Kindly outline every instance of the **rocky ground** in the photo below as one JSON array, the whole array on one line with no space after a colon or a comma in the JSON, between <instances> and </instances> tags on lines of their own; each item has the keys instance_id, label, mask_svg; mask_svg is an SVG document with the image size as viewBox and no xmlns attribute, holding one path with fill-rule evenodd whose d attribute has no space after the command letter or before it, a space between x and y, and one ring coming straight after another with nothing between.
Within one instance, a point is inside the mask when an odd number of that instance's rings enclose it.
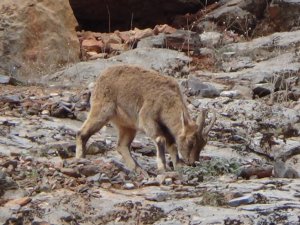
<instances>
[{"instance_id":1,"label":"rocky ground","mask_svg":"<svg viewBox=\"0 0 300 225\"><path fill-rule=\"evenodd\" d=\"M166 25L150 29L138 29L107 34L92 32L78 32L84 61L74 64L54 73L50 73L32 83L25 83L9 76L0 76L0 224L149 224L226 224L255 224L260 225L285 224L300 225L300 32L294 24L288 25L296 28L286 32L274 33L262 25L268 22L263 18L257 27L265 37L251 37L237 29L219 30L210 26L218 26L209 21L201 21L201 13L196 14L198 31L178 30ZM142 133L138 134L132 145L132 153L137 160L152 176L147 180L125 168L121 156L114 150L118 136L110 123L90 139L87 159L75 160L75 136L89 110L89 99L95 79L107 66L124 63L134 64L159 71L163 74L175 77L182 88L191 114L195 118L201 108L209 108L209 118L213 108L217 113L217 120L209 135L209 141L195 167L188 167L158 175L156 169L155 148L151 140ZM238 3L248 1L227 1L225 5L211 5L206 12L207 18L230 18L232 10L242 19L245 14L245 5ZM298 1L282 1L291 4ZM109 51L102 50L109 45ZM276 20L271 26L278 25Z\"/></svg>"}]
</instances>

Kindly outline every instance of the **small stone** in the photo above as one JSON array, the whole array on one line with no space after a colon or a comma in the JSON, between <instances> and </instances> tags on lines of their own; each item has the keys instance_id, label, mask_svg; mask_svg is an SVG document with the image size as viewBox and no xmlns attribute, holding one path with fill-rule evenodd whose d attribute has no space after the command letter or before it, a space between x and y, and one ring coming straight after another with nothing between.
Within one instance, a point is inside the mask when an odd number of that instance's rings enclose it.
<instances>
[{"instance_id":1,"label":"small stone","mask_svg":"<svg viewBox=\"0 0 300 225\"><path fill-rule=\"evenodd\" d=\"M255 202L255 198L251 195L246 195L248 196L245 196L233 199L228 202L228 205L232 207L236 207L241 205L250 204Z\"/></svg>"},{"instance_id":2,"label":"small stone","mask_svg":"<svg viewBox=\"0 0 300 225\"><path fill-rule=\"evenodd\" d=\"M88 182L97 182L101 181L101 173L98 173L92 176L89 176L87 179Z\"/></svg>"},{"instance_id":3,"label":"small stone","mask_svg":"<svg viewBox=\"0 0 300 225\"><path fill-rule=\"evenodd\" d=\"M230 90L232 91L222 91L220 94L220 96L224 97L235 98L239 96L241 94L239 92L235 90Z\"/></svg>"},{"instance_id":4,"label":"small stone","mask_svg":"<svg viewBox=\"0 0 300 225\"><path fill-rule=\"evenodd\" d=\"M50 111L48 110L43 110L41 113L41 115L50 115Z\"/></svg>"},{"instance_id":5,"label":"small stone","mask_svg":"<svg viewBox=\"0 0 300 225\"><path fill-rule=\"evenodd\" d=\"M160 184L162 184L164 181L166 177L166 175L162 174L158 174L156 178L156 181Z\"/></svg>"},{"instance_id":6,"label":"small stone","mask_svg":"<svg viewBox=\"0 0 300 225\"><path fill-rule=\"evenodd\" d=\"M57 93L50 93L50 97L55 97L60 95Z\"/></svg>"},{"instance_id":7,"label":"small stone","mask_svg":"<svg viewBox=\"0 0 300 225\"><path fill-rule=\"evenodd\" d=\"M298 192L296 193L292 196L299 198L300 198L300 193Z\"/></svg>"},{"instance_id":8,"label":"small stone","mask_svg":"<svg viewBox=\"0 0 300 225\"><path fill-rule=\"evenodd\" d=\"M1 100L8 103L20 103L21 100L19 95L7 95L3 96L0 96L0 100Z\"/></svg>"},{"instance_id":9,"label":"small stone","mask_svg":"<svg viewBox=\"0 0 300 225\"><path fill-rule=\"evenodd\" d=\"M105 182L103 183L101 183L101 187L105 189L109 189L112 185L111 183Z\"/></svg>"},{"instance_id":10,"label":"small stone","mask_svg":"<svg viewBox=\"0 0 300 225\"><path fill-rule=\"evenodd\" d=\"M58 169L63 167L63 161L61 157L51 157L49 160L53 165L54 168Z\"/></svg>"},{"instance_id":11,"label":"small stone","mask_svg":"<svg viewBox=\"0 0 300 225\"><path fill-rule=\"evenodd\" d=\"M132 148L135 149L142 149L144 146L142 142L137 141L133 141L131 145Z\"/></svg>"},{"instance_id":12,"label":"small stone","mask_svg":"<svg viewBox=\"0 0 300 225\"><path fill-rule=\"evenodd\" d=\"M82 176L74 169L72 168L62 168L61 167L60 172L68 176L69 176L77 178Z\"/></svg>"},{"instance_id":13,"label":"small stone","mask_svg":"<svg viewBox=\"0 0 300 225\"><path fill-rule=\"evenodd\" d=\"M8 76L0 75L0 84L9 84L11 80L12 79Z\"/></svg>"},{"instance_id":14,"label":"small stone","mask_svg":"<svg viewBox=\"0 0 300 225\"><path fill-rule=\"evenodd\" d=\"M95 84L96 83L92 82L88 84L88 90L91 92L94 88Z\"/></svg>"},{"instance_id":15,"label":"small stone","mask_svg":"<svg viewBox=\"0 0 300 225\"><path fill-rule=\"evenodd\" d=\"M166 178L164 181L165 185L172 185L173 181L172 178Z\"/></svg>"},{"instance_id":16,"label":"small stone","mask_svg":"<svg viewBox=\"0 0 300 225\"><path fill-rule=\"evenodd\" d=\"M125 183L123 187L124 189L131 190L135 188L135 185L131 183Z\"/></svg>"},{"instance_id":17,"label":"small stone","mask_svg":"<svg viewBox=\"0 0 300 225\"><path fill-rule=\"evenodd\" d=\"M158 181L153 178L149 177L151 178L145 180L142 182L144 186L159 186L160 184Z\"/></svg>"},{"instance_id":18,"label":"small stone","mask_svg":"<svg viewBox=\"0 0 300 225\"><path fill-rule=\"evenodd\" d=\"M106 145L111 145L112 144L112 140L108 139L105 140Z\"/></svg>"},{"instance_id":19,"label":"small stone","mask_svg":"<svg viewBox=\"0 0 300 225\"><path fill-rule=\"evenodd\" d=\"M106 151L106 147L104 143L99 141L95 142L92 143L92 144L88 146L86 153L86 154L93 155L100 154L104 154Z\"/></svg>"},{"instance_id":20,"label":"small stone","mask_svg":"<svg viewBox=\"0 0 300 225\"><path fill-rule=\"evenodd\" d=\"M157 193L146 196L146 200L160 202L166 201L169 197L169 194L165 192L160 192L162 193Z\"/></svg>"},{"instance_id":21,"label":"small stone","mask_svg":"<svg viewBox=\"0 0 300 225\"><path fill-rule=\"evenodd\" d=\"M274 91L274 88L272 84L268 83L261 83L263 84L258 83L260 84L255 84L253 90L252 89L253 93L253 96L256 96L261 98L262 97L266 96L270 94Z\"/></svg>"},{"instance_id":22,"label":"small stone","mask_svg":"<svg viewBox=\"0 0 300 225\"><path fill-rule=\"evenodd\" d=\"M51 224L45 221L34 221L33 220L32 225L51 225Z\"/></svg>"},{"instance_id":23,"label":"small stone","mask_svg":"<svg viewBox=\"0 0 300 225\"><path fill-rule=\"evenodd\" d=\"M200 79L198 77L192 76L187 80L188 95L191 96L199 96L210 98L216 97L220 95L220 91L213 85L210 83L204 82Z\"/></svg>"},{"instance_id":24,"label":"small stone","mask_svg":"<svg viewBox=\"0 0 300 225\"><path fill-rule=\"evenodd\" d=\"M89 177L87 176L92 176L98 173L99 173L99 168L98 166L90 165L85 165L87 166L83 166L80 168L79 169L80 174L84 174L82 175Z\"/></svg>"},{"instance_id":25,"label":"small stone","mask_svg":"<svg viewBox=\"0 0 300 225\"><path fill-rule=\"evenodd\" d=\"M199 35L201 40L201 42L204 46L212 48L211 47L217 46L221 42L222 34L217 32L203 32L203 33Z\"/></svg>"}]
</instances>

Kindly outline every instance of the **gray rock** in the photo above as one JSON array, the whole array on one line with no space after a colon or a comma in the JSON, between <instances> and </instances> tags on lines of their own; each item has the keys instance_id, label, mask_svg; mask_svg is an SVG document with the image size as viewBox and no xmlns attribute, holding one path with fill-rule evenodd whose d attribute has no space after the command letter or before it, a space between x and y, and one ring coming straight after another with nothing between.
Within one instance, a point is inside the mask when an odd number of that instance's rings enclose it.
<instances>
[{"instance_id":1,"label":"gray rock","mask_svg":"<svg viewBox=\"0 0 300 225\"><path fill-rule=\"evenodd\" d=\"M77 173L79 172L75 169L71 168L60 168L60 172L68 176L77 178L82 176L79 174L81 173Z\"/></svg>"},{"instance_id":2,"label":"gray rock","mask_svg":"<svg viewBox=\"0 0 300 225\"><path fill-rule=\"evenodd\" d=\"M0 96L0 101L6 102L9 103L20 103L21 100L19 95L3 95L5 96Z\"/></svg>"},{"instance_id":3,"label":"gray rock","mask_svg":"<svg viewBox=\"0 0 300 225\"><path fill-rule=\"evenodd\" d=\"M166 201L169 197L169 194L166 192L162 192L158 193L150 194L146 196L146 200L160 202Z\"/></svg>"},{"instance_id":4,"label":"gray rock","mask_svg":"<svg viewBox=\"0 0 300 225\"><path fill-rule=\"evenodd\" d=\"M247 34L248 28L251 27L253 28L256 24L257 20L256 14L262 14L265 8L266 4L265 2L257 1L250 1L236 0L234 1L226 1L226 3L220 7L207 14L205 18L207 20L215 22L224 26L229 30L234 30L242 34ZM255 8L257 10L251 10L251 8ZM245 4L249 2L251 4ZM198 27L202 25L199 24Z\"/></svg>"},{"instance_id":5,"label":"gray rock","mask_svg":"<svg viewBox=\"0 0 300 225\"><path fill-rule=\"evenodd\" d=\"M89 176L87 179L87 181L92 182L97 182L101 181L101 173L98 173L92 176Z\"/></svg>"},{"instance_id":6,"label":"gray rock","mask_svg":"<svg viewBox=\"0 0 300 225\"><path fill-rule=\"evenodd\" d=\"M108 150L106 144L104 144L104 143L100 141L98 141L91 143L88 147L86 153L87 154L91 155L102 154L106 152Z\"/></svg>"},{"instance_id":7,"label":"gray rock","mask_svg":"<svg viewBox=\"0 0 300 225\"><path fill-rule=\"evenodd\" d=\"M90 165L86 165L79 168L79 173L85 176L90 177L88 176L93 176L99 173L99 168L98 166Z\"/></svg>"},{"instance_id":8,"label":"gray rock","mask_svg":"<svg viewBox=\"0 0 300 225\"><path fill-rule=\"evenodd\" d=\"M224 71L231 72L235 72L243 69L250 68L254 67L255 65L250 57L239 57L237 58L233 58L229 60L227 61L229 62L223 62L222 65Z\"/></svg>"},{"instance_id":9,"label":"gray rock","mask_svg":"<svg viewBox=\"0 0 300 225\"><path fill-rule=\"evenodd\" d=\"M210 48L218 46L221 42L222 36L223 35L218 32L202 32L204 33L200 34L201 44L206 47Z\"/></svg>"},{"instance_id":10,"label":"gray rock","mask_svg":"<svg viewBox=\"0 0 300 225\"><path fill-rule=\"evenodd\" d=\"M262 30L264 34L265 33L271 33L275 31L277 32L280 31L288 31L299 28L300 22L299 16L300 12L300 2L297 0L273 0L272 2L267 9L265 15L265 19L260 23L258 27L258 31Z\"/></svg>"},{"instance_id":11,"label":"gray rock","mask_svg":"<svg viewBox=\"0 0 300 225\"><path fill-rule=\"evenodd\" d=\"M232 207L236 207L241 205L250 204L255 202L255 198L251 195L246 195L248 196L245 196L233 199L228 202L228 205Z\"/></svg>"},{"instance_id":12,"label":"gray rock","mask_svg":"<svg viewBox=\"0 0 300 225\"><path fill-rule=\"evenodd\" d=\"M274 57L267 60L258 62L254 64L254 67L250 68L243 69L236 72L216 73L206 72L202 75L211 76L218 79L225 79L240 80L249 81L253 84L271 82L274 78L274 74L277 77L283 77L287 74L292 74L290 75L296 74L300 69L300 63L295 58L295 54L291 52L282 53Z\"/></svg>"},{"instance_id":13,"label":"gray rock","mask_svg":"<svg viewBox=\"0 0 300 225\"><path fill-rule=\"evenodd\" d=\"M123 186L123 188L127 190L131 190L135 188L135 185L131 183L125 183Z\"/></svg>"},{"instance_id":14,"label":"gray rock","mask_svg":"<svg viewBox=\"0 0 300 225\"><path fill-rule=\"evenodd\" d=\"M240 94L237 90L232 90L230 91L222 91L220 94L220 96L224 97L235 98L241 95Z\"/></svg>"},{"instance_id":15,"label":"gray rock","mask_svg":"<svg viewBox=\"0 0 300 225\"><path fill-rule=\"evenodd\" d=\"M0 84L9 84L11 82L11 78L8 76L0 75Z\"/></svg>"},{"instance_id":16,"label":"gray rock","mask_svg":"<svg viewBox=\"0 0 300 225\"><path fill-rule=\"evenodd\" d=\"M18 187L18 184L10 177L5 173L0 171L0 196L2 196L6 190L10 190L19 188Z\"/></svg>"},{"instance_id":17,"label":"gray rock","mask_svg":"<svg viewBox=\"0 0 300 225\"><path fill-rule=\"evenodd\" d=\"M274 164L274 177L281 178L300 178L300 173L298 172L293 168L288 165L284 162L280 160L276 160Z\"/></svg>"},{"instance_id":18,"label":"gray rock","mask_svg":"<svg viewBox=\"0 0 300 225\"><path fill-rule=\"evenodd\" d=\"M160 34L153 36L147 37L140 40L137 45L137 48L164 48L165 46L165 34L161 33Z\"/></svg>"},{"instance_id":19,"label":"gray rock","mask_svg":"<svg viewBox=\"0 0 300 225\"><path fill-rule=\"evenodd\" d=\"M61 71L43 77L42 82L46 82L54 85L61 86L63 83L63 86L74 86L78 85L81 86L84 84L86 85L94 81L97 76L105 69L111 66L119 64L132 64L140 66L149 69L153 69L162 73L173 76L178 76L185 75L188 71L183 70L188 64L192 60L183 53L176 51L167 49L147 48L138 48L136 49L127 51L117 56L113 57L109 59L100 59L92 61L86 62L81 62L76 64Z\"/></svg>"},{"instance_id":20,"label":"gray rock","mask_svg":"<svg viewBox=\"0 0 300 225\"><path fill-rule=\"evenodd\" d=\"M189 51L194 51L195 54L199 49L201 46L201 40L199 35L195 32L194 32L187 30L177 30L177 31L171 34L168 34L165 36L166 40L166 48L168 48L186 52Z\"/></svg>"},{"instance_id":21,"label":"gray rock","mask_svg":"<svg viewBox=\"0 0 300 225\"><path fill-rule=\"evenodd\" d=\"M200 51L200 55L203 56L213 56L215 52L214 51L213 49L209 48L200 48L199 51Z\"/></svg>"},{"instance_id":22,"label":"gray rock","mask_svg":"<svg viewBox=\"0 0 300 225\"><path fill-rule=\"evenodd\" d=\"M220 95L220 91L210 84L211 83L202 82L199 78L192 76L187 80L186 84L188 95L192 96L199 95L203 97L206 97L211 98L216 97Z\"/></svg>"},{"instance_id":23,"label":"gray rock","mask_svg":"<svg viewBox=\"0 0 300 225\"><path fill-rule=\"evenodd\" d=\"M234 51L238 52L239 55L248 56L263 55L271 57L270 56L270 50L274 49L278 48L277 49L281 50L281 54L283 49L287 50L292 48L293 50L294 46L298 46L300 42L300 30L296 30L298 31L274 33L270 35L253 39L252 41L246 42L235 43L226 45L226 48L231 49ZM280 62L282 61L277 61Z\"/></svg>"}]
</instances>

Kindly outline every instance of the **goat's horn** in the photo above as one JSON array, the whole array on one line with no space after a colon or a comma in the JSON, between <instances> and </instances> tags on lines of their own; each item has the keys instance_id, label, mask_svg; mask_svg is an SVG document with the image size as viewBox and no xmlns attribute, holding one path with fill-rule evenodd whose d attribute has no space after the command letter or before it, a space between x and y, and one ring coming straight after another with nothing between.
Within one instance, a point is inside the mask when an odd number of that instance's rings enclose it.
<instances>
[{"instance_id":1,"label":"goat's horn","mask_svg":"<svg viewBox=\"0 0 300 225\"><path fill-rule=\"evenodd\" d=\"M200 113L197 118L196 123L198 126L198 132L202 133L204 128L206 115L207 115L207 109L202 109Z\"/></svg>"},{"instance_id":2,"label":"goat's horn","mask_svg":"<svg viewBox=\"0 0 300 225\"><path fill-rule=\"evenodd\" d=\"M216 113L217 112L213 111L213 115L211 119L209 124L203 129L203 134L202 132L203 136L207 136L209 132L213 126L216 120Z\"/></svg>"}]
</instances>

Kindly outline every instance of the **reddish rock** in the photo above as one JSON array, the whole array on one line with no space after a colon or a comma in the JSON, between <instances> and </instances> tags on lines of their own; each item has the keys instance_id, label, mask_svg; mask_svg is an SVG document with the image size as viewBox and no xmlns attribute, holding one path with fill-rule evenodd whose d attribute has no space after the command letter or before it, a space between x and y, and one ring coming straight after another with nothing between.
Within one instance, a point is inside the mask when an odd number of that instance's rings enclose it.
<instances>
[{"instance_id":1,"label":"reddish rock","mask_svg":"<svg viewBox=\"0 0 300 225\"><path fill-rule=\"evenodd\" d=\"M137 28L136 27L133 31L134 35L134 39L139 40L146 37L152 36L154 34L152 29L148 28L143 30L141 30Z\"/></svg>"},{"instance_id":2,"label":"reddish rock","mask_svg":"<svg viewBox=\"0 0 300 225\"><path fill-rule=\"evenodd\" d=\"M5 205L6 206L12 206L16 205L23 206L27 205L30 201L31 202L32 199L28 197L23 197L25 198L16 199L8 201Z\"/></svg>"},{"instance_id":3,"label":"reddish rock","mask_svg":"<svg viewBox=\"0 0 300 225\"><path fill-rule=\"evenodd\" d=\"M71 168L61 168L60 171L61 172L66 175L71 177L75 177L76 178L81 177L81 176L75 169Z\"/></svg>"},{"instance_id":4,"label":"reddish rock","mask_svg":"<svg viewBox=\"0 0 300 225\"><path fill-rule=\"evenodd\" d=\"M160 33L171 34L175 32L176 32L177 29L170 26L166 24L162 25L156 25L154 29L153 30L154 34L156 34L156 35Z\"/></svg>"},{"instance_id":5,"label":"reddish rock","mask_svg":"<svg viewBox=\"0 0 300 225\"><path fill-rule=\"evenodd\" d=\"M122 43L122 39L119 37L117 33L95 33L95 38L96 36L97 40L101 40L104 44L105 45L114 44L118 44Z\"/></svg>"},{"instance_id":6,"label":"reddish rock","mask_svg":"<svg viewBox=\"0 0 300 225\"><path fill-rule=\"evenodd\" d=\"M129 42L131 36L130 31L125 31L121 32L119 31L115 31L115 34L119 36L117 37L120 37L122 41L122 42L126 43Z\"/></svg>"},{"instance_id":7,"label":"reddish rock","mask_svg":"<svg viewBox=\"0 0 300 225\"><path fill-rule=\"evenodd\" d=\"M110 47L110 51L115 52L115 51L120 52L125 50L125 45L123 44L111 44L109 45Z\"/></svg>"},{"instance_id":8,"label":"reddish rock","mask_svg":"<svg viewBox=\"0 0 300 225\"><path fill-rule=\"evenodd\" d=\"M87 39L82 41L82 45L83 49L85 49L87 51L93 51L99 53L101 52L104 47L104 45L102 41L99 41L95 39Z\"/></svg>"}]
</instances>

